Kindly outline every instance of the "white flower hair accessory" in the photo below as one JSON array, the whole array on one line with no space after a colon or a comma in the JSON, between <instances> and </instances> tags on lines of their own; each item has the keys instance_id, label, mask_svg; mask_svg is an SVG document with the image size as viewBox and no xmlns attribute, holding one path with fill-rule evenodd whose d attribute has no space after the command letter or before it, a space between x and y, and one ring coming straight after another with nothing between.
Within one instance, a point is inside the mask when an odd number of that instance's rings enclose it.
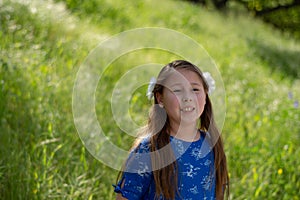
<instances>
[{"instance_id":1,"label":"white flower hair accessory","mask_svg":"<svg viewBox=\"0 0 300 200\"><path fill-rule=\"evenodd\" d=\"M203 75L208 85L208 94L211 94L216 88L215 84L215 80L214 80L209 72L203 72Z\"/></svg>"},{"instance_id":2,"label":"white flower hair accessory","mask_svg":"<svg viewBox=\"0 0 300 200\"><path fill-rule=\"evenodd\" d=\"M149 100L151 100L153 96L153 90L156 83L156 78L155 77L151 77L148 87L146 96L147 96Z\"/></svg>"}]
</instances>

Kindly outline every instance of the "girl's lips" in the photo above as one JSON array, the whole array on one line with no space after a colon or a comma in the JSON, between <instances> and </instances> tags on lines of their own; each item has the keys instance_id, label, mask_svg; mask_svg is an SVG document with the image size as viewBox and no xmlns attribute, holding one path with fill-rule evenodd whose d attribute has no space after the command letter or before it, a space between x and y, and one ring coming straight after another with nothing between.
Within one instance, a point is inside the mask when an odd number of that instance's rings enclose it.
<instances>
[{"instance_id":1,"label":"girl's lips","mask_svg":"<svg viewBox=\"0 0 300 200\"><path fill-rule=\"evenodd\" d=\"M179 110L183 111L181 112L190 112L195 110L195 107L185 107Z\"/></svg>"}]
</instances>

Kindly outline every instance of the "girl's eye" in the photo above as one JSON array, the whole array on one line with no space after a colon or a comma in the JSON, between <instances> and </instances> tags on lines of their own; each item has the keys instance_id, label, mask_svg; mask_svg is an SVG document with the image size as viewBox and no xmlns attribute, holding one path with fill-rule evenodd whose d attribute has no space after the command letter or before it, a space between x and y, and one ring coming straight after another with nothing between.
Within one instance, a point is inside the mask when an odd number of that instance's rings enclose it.
<instances>
[{"instance_id":1,"label":"girl's eye","mask_svg":"<svg viewBox=\"0 0 300 200\"><path fill-rule=\"evenodd\" d=\"M193 88L194 93L195 92L199 92L201 90L198 88Z\"/></svg>"},{"instance_id":2,"label":"girl's eye","mask_svg":"<svg viewBox=\"0 0 300 200\"><path fill-rule=\"evenodd\" d=\"M173 90L173 92L180 92L182 90L178 89L174 89L176 90Z\"/></svg>"}]
</instances>

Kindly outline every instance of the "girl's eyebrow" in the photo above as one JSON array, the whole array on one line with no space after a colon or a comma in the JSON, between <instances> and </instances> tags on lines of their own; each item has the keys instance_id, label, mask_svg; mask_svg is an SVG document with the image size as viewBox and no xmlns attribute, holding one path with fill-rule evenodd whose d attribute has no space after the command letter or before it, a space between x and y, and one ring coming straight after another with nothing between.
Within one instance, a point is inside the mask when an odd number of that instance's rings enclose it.
<instances>
[{"instance_id":1,"label":"girl's eyebrow","mask_svg":"<svg viewBox=\"0 0 300 200\"><path fill-rule=\"evenodd\" d=\"M193 82L189 84L193 85L197 85L199 86L203 85L197 82Z\"/></svg>"},{"instance_id":2,"label":"girl's eyebrow","mask_svg":"<svg viewBox=\"0 0 300 200\"><path fill-rule=\"evenodd\" d=\"M175 83L171 85L171 87L183 85L180 83Z\"/></svg>"},{"instance_id":3,"label":"girl's eyebrow","mask_svg":"<svg viewBox=\"0 0 300 200\"><path fill-rule=\"evenodd\" d=\"M203 85L197 82L191 82L190 85L195 85L200 86ZM181 83L175 83L170 86L171 87L184 85Z\"/></svg>"}]
</instances>

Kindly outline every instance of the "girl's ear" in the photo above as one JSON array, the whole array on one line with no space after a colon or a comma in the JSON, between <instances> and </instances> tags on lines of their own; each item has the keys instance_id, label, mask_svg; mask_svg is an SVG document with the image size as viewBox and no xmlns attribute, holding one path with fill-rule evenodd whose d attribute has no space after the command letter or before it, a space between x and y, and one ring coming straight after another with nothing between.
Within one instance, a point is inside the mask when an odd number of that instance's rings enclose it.
<instances>
[{"instance_id":1,"label":"girl's ear","mask_svg":"<svg viewBox=\"0 0 300 200\"><path fill-rule=\"evenodd\" d=\"M155 95L156 98L160 106L163 106L163 95L157 92Z\"/></svg>"}]
</instances>

